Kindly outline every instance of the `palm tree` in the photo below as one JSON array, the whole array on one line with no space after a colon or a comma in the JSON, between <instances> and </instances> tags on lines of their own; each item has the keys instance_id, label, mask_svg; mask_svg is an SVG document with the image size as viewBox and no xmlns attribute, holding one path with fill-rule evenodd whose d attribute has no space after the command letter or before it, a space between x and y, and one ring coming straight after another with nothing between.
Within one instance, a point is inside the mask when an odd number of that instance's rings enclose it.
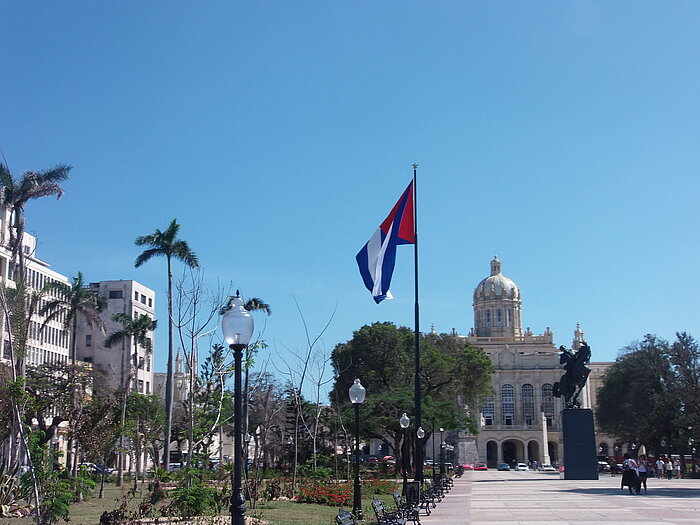
<instances>
[{"instance_id":1,"label":"palm tree","mask_svg":"<svg viewBox=\"0 0 700 525\"><path fill-rule=\"evenodd\" d=\"M131 339L134 347L134 353L129 362L128 371L123 383L121 414L120 450L119 456L117 486L121 486L123 482L124 452L123 443L127 401L131 389L130 384L135 368L139 365L138 346L144 348L146 355L150 355L152 351L152 342L148 335L157 327L157 321L144 314L133 317L126 313L117 313L112 316L112 320L123 325L123 329L109 335L104 342L105 347L110 348L117 343Z\"/></svg>"},{"instance_id":2,"label":"palm tree","mask_svg":"<svg viewBox=\"0 0 700 525\"><path fill-rule=\"evenodd\" d=\"M99 314L107 307L107 299L97 291L86 287L82 272L78 272L71 285L55 281L48 284L45 290L54 292L54 298L45 303L43 307L39 310L39 314L46 316L42 326L42 331L50 321L60 319L63 315L63 323L66 330L70 330L71 336L71 376L75 374L77 339L77 320L79 316L83 317L91 328L96 327L103 333L105 332L105 324ZM73 472L77 472L77 453L73 457L73 425L71 420L69 427L70 431L68 445L67 465ZM74 398L73 412L78 411L77 394ZM76 461L72 461L75 456Z\"/></svg>"},{"instance_id":3,"label":"palm tree","mask_svg":"<svg viewBox=\"0 0 700 525\"><path fill-rule=\"evenodd\" d=\"M185 241L176 238L180 227L177 223L177 219L173 219L167 229L163 232L158 229L152 234L138 237L135 241L136 246L151 246L136 258L135 267L139 267L154 257L165 256L167 261L168 283L168 353L165 402L166 416L163 462L165 469L169 471L173 394L173 311L172 288L172 258L178 259L191 268L199 267L198 258Z\"/></svg>"},{"instance_id":4,"label":"palm tree","mask_svg":"<svg viewBox=\"0 0 700 525\"><path fill-rule=\"evenodd\" d=\"M19 281L23 283L25 274L24 261L24 255L22 247L23 234L25 229L24 208L29 200L47 196L56 195L59 200L64 193L60 183L66 180L72 167L64 164L59 164L52 168L37 172L29 170L22 173L19 179L14 178L6 164L0 163L0 206L9 207L12 213L12 225L9 229L10 233L9 246L12 253L12 260L18 262Z\"/></svg>"}]
</instances>

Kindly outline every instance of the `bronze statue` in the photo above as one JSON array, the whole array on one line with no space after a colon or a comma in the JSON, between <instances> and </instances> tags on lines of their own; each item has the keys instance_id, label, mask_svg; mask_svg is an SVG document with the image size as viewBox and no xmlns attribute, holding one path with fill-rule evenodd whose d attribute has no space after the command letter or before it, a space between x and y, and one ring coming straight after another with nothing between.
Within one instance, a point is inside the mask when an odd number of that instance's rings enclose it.
<instances>
[{"instance_id":1,"label":"bronze statue","mask_svg":"<svg viewBox=\"0 0 700 525\"><path fill-rule=\"evenodd\" d=\"M561 346L560 364L564 364L565 373L561 378L559 382L554 383L553 388L553 395L556 397L564 397L565 401L565 408L581 408L581 403L579 396L587 380L590 370L587 366L591 357L591 350L587 343L583 342L578 351L574 352Z\"/></svg>"}]
</instances>

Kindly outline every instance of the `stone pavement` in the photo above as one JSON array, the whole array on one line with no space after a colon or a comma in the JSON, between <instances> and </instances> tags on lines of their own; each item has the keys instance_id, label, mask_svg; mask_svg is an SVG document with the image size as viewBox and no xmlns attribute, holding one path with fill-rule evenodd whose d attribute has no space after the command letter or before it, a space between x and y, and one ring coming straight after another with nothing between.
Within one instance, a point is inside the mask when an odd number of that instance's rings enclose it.
<instances>
[{"instance_id":1,"label":"stone pavement","mask_svg":"<svg viewBox=\"0 0 700 525\"><path fill-rule=\"evenodd\" d=\"M569 481L560 479L558 473L542 472L488 472L466 472L461 479L455 479L454 487L433 512L431 516L421 516L421 525L460 525L484 523L490 525L536 524L540 525L569 524L584 525L604 522L619 525L647 525L665 523L700 524L700 480L678 480L652 479L648 481L648 495L629 495L627 488L620 490L620 476L613 477L603 473L598 481Z\"/></svg>"}]
</instances>

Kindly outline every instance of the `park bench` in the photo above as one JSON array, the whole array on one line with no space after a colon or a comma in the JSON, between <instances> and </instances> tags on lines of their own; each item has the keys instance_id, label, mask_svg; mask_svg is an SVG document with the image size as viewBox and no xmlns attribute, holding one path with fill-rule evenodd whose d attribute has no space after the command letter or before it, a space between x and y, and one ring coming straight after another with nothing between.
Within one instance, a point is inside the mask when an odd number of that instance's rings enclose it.
<instances>
[{"instance_id":1,"label":"park bench","mask_svg":"<svg viewBox=\"0 0 700 525\"><path fill-rule=\"evenodd\" d=\"M372 503L372 507L375 513L376 518L379 525L405 525L407 520L400 511L390 512L385 509L383 502L375 497L373 497Z\"/></svg>"},{"instance_id":2,"label":"park bench","mask_svg":"<svg viewBox=\"0 0 700 525\"><path fill-rule=\"evenodd\" d=\"M338 509L338 514L335 518L336 525L357 525L358 523L353 515L349 512L348 512L341 508Z\"/></svg>"},{"instance_id":3,"label":"park bench","mask_svg":"<svg viewBox=\"0 0 700 525\"><path fill-rule=\"evenodd\" d=\"M407 520L412 521L417 525L420 525L420 521L419 516L420 506L413 504L409 502L404 502L400 494L395 490L392 495L395 502L397 508L403 515Z\"/></svg>"}]
</instances>

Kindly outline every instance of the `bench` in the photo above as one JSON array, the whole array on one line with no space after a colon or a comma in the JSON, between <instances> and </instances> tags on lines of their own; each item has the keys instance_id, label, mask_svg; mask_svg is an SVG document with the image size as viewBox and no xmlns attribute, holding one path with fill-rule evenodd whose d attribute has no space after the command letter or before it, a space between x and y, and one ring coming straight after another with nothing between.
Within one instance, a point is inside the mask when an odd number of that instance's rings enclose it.
<instances>
[{"instance_id":1,"label":"bench","mask_svg":"<svg viewBox=\"0 0 700 525\"><path fill-rule=\"evenodd\" d=\"M336 525L358 525L358 523L353 515L349 512L348 512L341 508L338 509L338 514L335 518Z\"/></svg>"},{"instance_id":2,"label":"bench","mask_svg":"<svg viewBox=\"0 0 700 525\"><path fill-rule=\"evenodd\" d=\"M420 521L419 516L420 506L408 502L404 502L400 494L395 490L392 495L397 508L403 515L407 520L412 521L417 525L420 525Z\"/></svg>"},{"instance_id":3,"label":"bench","mask_svg":"<svg viewBox=\"0 0 700 525\"><path fill-rule=\"evenodd\" d=\"M385 509L383 502L375 497L373 497L372 506L379 525L405 525L407 520L400 511L390 512Z\"/></svg>"}]
</instances>

